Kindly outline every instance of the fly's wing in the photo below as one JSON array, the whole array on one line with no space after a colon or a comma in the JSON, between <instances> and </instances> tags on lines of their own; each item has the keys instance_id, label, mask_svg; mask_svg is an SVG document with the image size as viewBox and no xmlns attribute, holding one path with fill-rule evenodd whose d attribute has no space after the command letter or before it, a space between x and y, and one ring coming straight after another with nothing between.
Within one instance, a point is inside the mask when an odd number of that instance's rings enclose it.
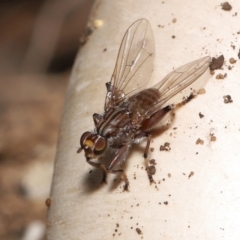
<instances>
[{"instance_id":1,"label":"fly's wing","mask_svg":"<svg viewBox=\"0 0 240 240\"><path fill-rule=\"evenodd\" d=\"M171 72L163 79L158 83L151 88L159 90L160 95L159 99L152 108L145 112L144 118L148 118L154 113L167 105L173 104L177 104L181 102L189 96L189 92L187 96L183 94L187 94L183 91L187 88L193 93L194 89L190 88L197 83L196 80L206 71L209 66L211 59L209 56L207 56L194 61L184 65L176 69Z\"/></svg>"},{"instance_id":2,"label":"fly's wing","mask_svg":"<svg viewBox=\"0 0 240 240\"><path fill-rule=\"evenodd\" d=\"M124 36L120 47L115 67L110 83L107 84L107 93L105 103L105 111L112 107L118 105L128 97L145 88L151 76L153 68L154 52L154 39L152 31L149 22L145 19L140 19L135 22L129 27Z\"/></svg>"}]
</instances>

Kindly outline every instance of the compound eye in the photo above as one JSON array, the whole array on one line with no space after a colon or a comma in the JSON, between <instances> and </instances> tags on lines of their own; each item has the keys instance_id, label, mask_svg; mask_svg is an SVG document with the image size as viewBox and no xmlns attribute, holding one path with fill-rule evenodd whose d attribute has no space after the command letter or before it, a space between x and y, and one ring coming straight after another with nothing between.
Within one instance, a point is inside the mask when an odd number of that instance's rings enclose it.
<instances>
[{"instance_id":1,"label":"compound eye","mask_svg":"<svg viewBox=\"0 0 240 240\"><path fill-rule=\"evenodd\" d=\"M84 133L83 133L80 139L80 144L82 149L84 149L84 146L88 146L89 144L89 141L92 136L92 133L90 132L86 132ZM88 144L86 144L87 142Z\"/></svg>"},{"instance_id":2,"label":"compound eye","mask_svg":"<svg viewBox=\"0 0 240 240\"><path fill-rule=\"evenodd\" d=\"M106 140L104 138L100 137L95 141L95 144L94 153L97 155L101 154L106 148L107 144L106 145Z\"/></svg>"}]
</instances>

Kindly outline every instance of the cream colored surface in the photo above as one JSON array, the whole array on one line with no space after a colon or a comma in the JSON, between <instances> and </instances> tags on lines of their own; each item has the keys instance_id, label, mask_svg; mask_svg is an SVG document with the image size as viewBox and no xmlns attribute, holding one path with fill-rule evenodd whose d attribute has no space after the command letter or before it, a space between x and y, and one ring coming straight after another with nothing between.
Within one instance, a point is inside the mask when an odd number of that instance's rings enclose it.
<instances>
[{"instance_id":1,"label":"cream colored surface","mask_svg":"<svg viewBox=\"0 0 240 240\"><path fill-rule=\"evenodd\" d=\"M230 12L222 11L219 1L186 0L182 1L113 1L105 0L99 2L98 7L93 11L92 20L100 19L104 23L93 32L85 46L81 49L75 63L69 85L58 145L51 196L52 202L49 213L48 240L66 240L128 239L164 240L197 239L240 239L240 159L239 154L240 120L240 61L237 56L239 49L239 43L240 1L231 1L233 8ZM130 192L122 192L123 182L113 183L114 175L108 175L108 185L99 185L102 175L85 162L84 153L78 154L76 152L81 134L87 130L93 130L92 114L96 112L101 113L103 109L105 90L105 82L109 81L113 70L121 40L127 28L138 18L148 18L154 32L156 53L155 66L150 85L157 82L174 68L206 55L214 57L224 54L226 61L223 70L217 70L214 76L210 77L205 87L206 93L201 95L179 110L171 127L163 134L155 136L151 147L155 149L149 156L157 161L155 179L158 184L150 186L144 167L141 148L134 148L128 158L125 169L130 181ZM171 152L160 152L158 147L168 141L171 145ZM238 60L231 71L227 69L230 56ZM234 103L224 104L223 95L231 95ZM215 80L216 73L227 73L227 78L223 80ZM198 137L205 141L203 145L196 145ZM210 141L210 133L217 137L215 142ZM141 229L143 235L138 235L136 228ZM200 119L199 112L205 115ZM190 172L195 172L189 179ZM230 45L236 45L235 49Z\"/></svg>"}]
</instances>

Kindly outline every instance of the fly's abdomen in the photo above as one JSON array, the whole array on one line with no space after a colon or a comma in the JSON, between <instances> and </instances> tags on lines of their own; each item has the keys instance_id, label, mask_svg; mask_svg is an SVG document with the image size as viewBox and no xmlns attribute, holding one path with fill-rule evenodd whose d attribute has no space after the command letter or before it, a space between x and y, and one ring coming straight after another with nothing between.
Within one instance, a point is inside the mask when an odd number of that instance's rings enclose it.
<instances>
[{"instance_id":1,"label":"fly's abdomen","mask_svg":"<svg viewBox=\"0 0 240 240\"><path fill-rule=\"evenodd\" d=\"M150 109L157 103L160 97L160 91L159 93L158 89L152 88L148 88L134 95L130 98L129 97L129 101L132 105L131 109L132 111L132 119L134 123L141 121L141 120L149 110Z\"/></svg>"}]
</instances>

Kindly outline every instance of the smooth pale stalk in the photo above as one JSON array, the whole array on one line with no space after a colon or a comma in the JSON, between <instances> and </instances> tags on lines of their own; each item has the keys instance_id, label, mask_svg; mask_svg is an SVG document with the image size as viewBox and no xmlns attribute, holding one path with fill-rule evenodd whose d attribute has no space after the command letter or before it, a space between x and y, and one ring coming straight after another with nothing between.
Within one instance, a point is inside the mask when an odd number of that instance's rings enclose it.
<instances>
[{"instance_id":1,"label":"smooth pale stalk","mask_svg":"<svg viewBox=\"0 0 240 240\"><path fill-rule=\"evenodd\" d=\"M240 115L238 106L240 101L238 77L240 72L239 62L235 63L233 71L223 70L229 74L226 80L215 80L215 76L210 79L205 87L207 93L199 96L178 111L173 123L168 130L161 134L154 134L152 145L154 151L150 153L150 159L154 158L157 164L155 177L156 185L149 185L142 155L143 147L133 148L124 167L130 182L130 192L122 192L123 183L117 175L108 175L108 185L101 185L101 172L86 164L84 153L76 154L81 134L88 130L93 130L92 113L102 113L106 91L105 83L109 81L113 70L121 40L127 28L136 20L144 17L150 21L155 37L156 49L155 67L150 86L157 82L174 68L206 55L217 56L223 53L226 59L233 57L237 60L237 51L229 46L236 40L236 34L239 29L239 16L233 18L234 10L225 13L219 5L219 1L186 0L182 1L119 1L105 0L98 3L93 11L91 21L99 19L104 23L94 30L88 41L81 49L77 57L68 88L60 133L54 173L48 222L48 240L103 239L141 239L136 229L140 229L143 239L230 239L237 239L240 235L240 229L238 225L240 212L239 197L240 199L239 123ZM159 147L169 141L171 149L168 153L159 151ZM229 94L233 97L233 103L224 105L222 97ZM233 8L240 9L240 2L235 1ZM198 138L204 141L203 145L196 143ZM216 141L211 141L211 133L216 137ZM204 118L199 117L200 111ZM218 43L215 39L222 39Z\"/></svg>"}]
</instances>

